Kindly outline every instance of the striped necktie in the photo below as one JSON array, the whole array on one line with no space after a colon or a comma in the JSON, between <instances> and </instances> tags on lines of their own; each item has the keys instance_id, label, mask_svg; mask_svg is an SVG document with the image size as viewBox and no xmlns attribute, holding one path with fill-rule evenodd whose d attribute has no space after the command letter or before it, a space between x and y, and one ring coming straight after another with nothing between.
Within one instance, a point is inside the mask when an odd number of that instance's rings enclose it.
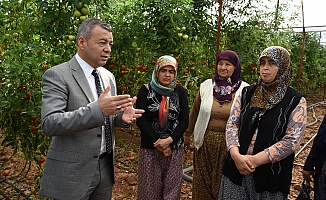
<instances>
[{"instance_id":1,"label":"striped necktie","mask_svg":"<svg viewBox=\"0 0 326 200\"><path fill-rule=\"evenodd\" d=\"M105 116L105 135L106 147L106 151L110 154L112 151L112 138L110 124L109 117L107 116ZM92 72L93 77L94 75L95 80L95 84L98 96L99 97L103 91L101 86L99 77L98 72L95 68Z\"/></svg>"}]
</instances>

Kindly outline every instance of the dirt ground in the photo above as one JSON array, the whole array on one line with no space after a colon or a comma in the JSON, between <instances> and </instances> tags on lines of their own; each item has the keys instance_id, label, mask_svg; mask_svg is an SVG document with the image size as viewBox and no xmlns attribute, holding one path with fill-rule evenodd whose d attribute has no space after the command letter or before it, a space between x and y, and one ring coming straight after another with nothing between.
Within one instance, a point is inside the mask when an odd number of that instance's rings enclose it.
<instances>
[{"instance_id":1,"label":"dirt ground","mask_svg":"<svg viewBox=\"0 0 326 200\"><path fill-rule=\"evenodd\" d=\"M137 195L137 166L139 143L139 132L135 125L129 129L117 129L116 148L116 158L115 169L116 183L113 190L113 200L135 200ZM37 192L37 186L34 179L39 173L34 162L29 168L19 154L19 153L12 157L12 149L0 147L0 199L40 199ZM301 171L306 157L313 142L307 143L316 133L323 118L326 112L326 107L322 104L317 104L314 106L308 106L308 126L306 130L304 139L298 152L294 163L292 183L289 199L295 199L299 193L301 187L302 179ZM182 184L181 200L185 200L192 199L192 184L184 180ZM184 155L184 168L192 166L193 150L193 145L190 151ZM4 170L9 170L9 175L5 177L3 174ZM191 171L186 174L191 177L192 176ZM2 138L0 132L0 141Z\"/></svg>"}]
</instances>

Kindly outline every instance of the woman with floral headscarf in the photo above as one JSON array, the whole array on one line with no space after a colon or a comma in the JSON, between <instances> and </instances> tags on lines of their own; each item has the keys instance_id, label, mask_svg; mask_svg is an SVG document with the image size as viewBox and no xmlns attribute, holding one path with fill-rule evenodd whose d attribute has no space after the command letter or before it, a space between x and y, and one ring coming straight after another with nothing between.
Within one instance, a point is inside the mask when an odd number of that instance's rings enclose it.
<instances>
[{"instance_id":1,"label":"woman with floral headscarf","mask_svg":"<svg viewBox=\"0 0 326 200\"><path fill-rule=\"evenodd\" d=\"M197 95L190 114L189 126L184 135L186 150L190 143L190 136L194 131L194 143L195 147L193 163L194 168L193 175L193 199L204 200L216 200L218 196L219 188L221 180L223 163L226 155L225 128L228 117L235 98L241 93L242 88L249 85L240 79L241 69L240 61L238 55L233 51L227 50L220 53L217 60L217 71L214 77L203 82L200 86L200 90Z\"/></svg>"},{"instance_id":2,"label":"woman with floral headscarf","mask_svg":"<svg viewBox=\"0 0 326 200\"><path fill-rule=\"evenodd\" d=\"M176 84L177 78L177 62L175 58L166 55L159 58L156 63L152 76L151 82L143 85L140 89L137 96L136 107L145 110L141 118L138 119L136 123L141 132L141 144L139 152L138 175L138 200L145 200L172 199L180 199L183 168L183 159L184 149L183 134L188 126L188 103L187 94L183 87Z\"/></svg>"},{"instance_id":3,"label":"woman with floral headscarf","mask_svg":"<svg viewBox=\"0 0 326 200\"><path fill-rule=\"evenodd\" d=\"M306 101L302 94L290 87L291 82L293 78L293 71L289 53L285 48L278 46L272 46L265 49L260 56L258 62L260 69L260 76L257 85L244 88L241 95L237 98L226 127L226 135L228 155L224 164L221 186L219 195L219 199L282 199L287 200L288 198L292 176L292 170L294 158L294 152L299 146L306 127L307 115L307 108Z\"/></svg>"}]
</instances>

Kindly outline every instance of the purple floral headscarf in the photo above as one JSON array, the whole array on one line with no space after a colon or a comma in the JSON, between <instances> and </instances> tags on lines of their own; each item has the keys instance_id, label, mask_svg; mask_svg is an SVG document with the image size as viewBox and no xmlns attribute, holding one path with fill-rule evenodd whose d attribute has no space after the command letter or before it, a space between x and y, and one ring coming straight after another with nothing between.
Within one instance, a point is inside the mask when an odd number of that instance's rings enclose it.
<instances>
[{"instance_id":1,"label":"purple floral headscarf","mask_svg":"<svg viewBox=\"0 0 326 200\"><path fill-rule=\"evenodd\" d=\"M241 71L240 59L239 58L237 54L233 51L229 50L225 50L218 55L218 59L217 62L218 62L222 59L227 60L233 64L235 68L235 69L231 77L227 79L225 78L221 78L218 74L218 70L216 73L214 78L213 79L214 88L213 89L213 95L216 100L222 105L226 102L231 102L232 98L232 94L237 91L241 83L240 77Z\"/></svg>"}]
</instances>

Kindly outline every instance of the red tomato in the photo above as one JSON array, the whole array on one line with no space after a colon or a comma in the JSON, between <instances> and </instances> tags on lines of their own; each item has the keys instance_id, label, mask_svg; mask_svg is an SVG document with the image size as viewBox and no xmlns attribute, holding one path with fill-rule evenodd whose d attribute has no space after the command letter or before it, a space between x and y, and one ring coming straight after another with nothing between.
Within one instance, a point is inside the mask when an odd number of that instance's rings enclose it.
<instances>
[{"instance_id":1,"label":"red tomato","mask_svg":"<svg viewBox=\"0 0 326 200\"><path fill-rule=\"evenodd\" d=\"M9 170L4 170L3 172L3 176L5 176L5 177L9 175L10 174Z\"/></svg>"}]
</instances>

